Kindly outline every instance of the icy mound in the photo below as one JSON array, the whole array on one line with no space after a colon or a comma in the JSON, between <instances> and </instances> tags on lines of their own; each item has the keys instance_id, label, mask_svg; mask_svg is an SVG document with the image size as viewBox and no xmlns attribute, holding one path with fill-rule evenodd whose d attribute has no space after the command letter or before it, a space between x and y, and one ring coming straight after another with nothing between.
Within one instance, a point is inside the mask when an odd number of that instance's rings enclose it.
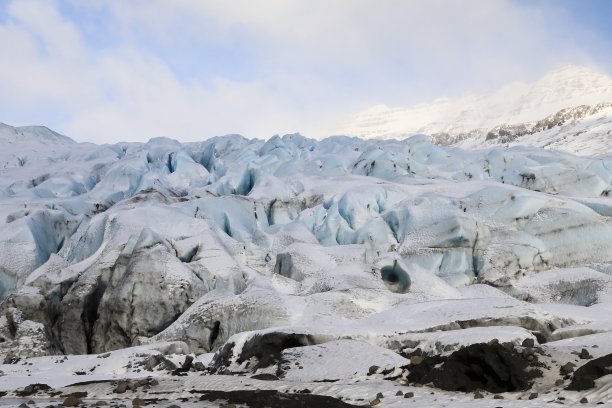
<instances>
[{"instance_id":1,"label":"icy mound","mask_svg":"<svg viewBox=\"0 0 612 408\"><path fill-rule=\"evenodd\" d=\"M98 146L55 141L51 148L37 137L3 141L3 156L36 158L7 165L2 171L0 200L0 355L6 358L52 354L88 354L165 341L182 341L195 353L217 352L211 367L229 372L272 372L288 378L316 378L311 369L299 373L293 365L313 368L326 359L341 360L353 352L372 351L369 358L328 372L329 379L349 379L351 370L365 376L368 364L400 365L404 360L387 351L441 353L497 339L516 345L536 339L540 342L567 337L585 327L612 330L597 314L574 312L609 303L612 290L612 202L612 157L589 158L535 148L515 147L472 151L436 146L425 135L399 141L369 141L340 137L316 141L296 134L259 141L233 135L185 145L164 137L141 143ZM572 304L571 309L551 308L545 303Z\"/></svg>"}]
</instances>

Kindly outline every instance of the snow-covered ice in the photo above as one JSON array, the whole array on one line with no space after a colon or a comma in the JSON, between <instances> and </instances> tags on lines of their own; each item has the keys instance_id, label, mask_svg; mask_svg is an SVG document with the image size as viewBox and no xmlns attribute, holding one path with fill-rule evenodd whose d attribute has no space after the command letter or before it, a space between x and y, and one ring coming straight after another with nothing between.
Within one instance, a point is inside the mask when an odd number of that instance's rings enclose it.
<instances>
[{"instance_id":1,"label":"snow-covered ice","mask_svg":"<svg viewBox=\"0 0 612 408\"><path fill-rule=\"evenodd\" d=\"M402 406L407 399L395 393L414 393L410 400L414 406L494 406L493 394L483 391L485 398L473 400L473 393L423 388L410 373L438 358L441 379L447 366L468 367L467 360L483 354L529 366L541 373L525 389L496 378L495 387L504 387L504 406L534 406L561 397L566 402L612 402L610 377L601 377L589 391L566 391L573 374L559 371L570 360L577 368L612 352L612 206L612 155L580 156L547 148L492 145L478 151L439 145L423 134L402 140L366 140L338 136L318 141L294 134L262 141L231 135L189 144L159 137L146 143L80 144L44 128L0 126L0 359L0 391L11 397L29 384L42 383L61 391L59 395L86 390L94 400L117 396L117 382L130 380L133 387L118 397L128 399L153 391L171 400L198 397L197 390L232 391L259 388L332 396L355 405ZM37 398L52 398L43 391ZM179 379L184 391L175 389Z\"/></svg>"}]
</instances>

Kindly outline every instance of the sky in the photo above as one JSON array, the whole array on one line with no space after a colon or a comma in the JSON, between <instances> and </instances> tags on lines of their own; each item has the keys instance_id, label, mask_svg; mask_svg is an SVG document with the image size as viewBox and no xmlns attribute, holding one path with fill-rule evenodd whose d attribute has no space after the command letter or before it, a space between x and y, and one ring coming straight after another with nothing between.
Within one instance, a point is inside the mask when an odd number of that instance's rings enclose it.
<instances>
[{"instance_id":1,"label":"sky","mask_svg":"<svg viewBox=\"0 0 612 408\"><path fill-rule=\"evenodd\" d=\"M612 74L612 0L303 0L134 0L116 1L94 0L0 0L0 122L16 126L45 125L78 141L105 143L121 141L144 141L161 135L184 141L202 140L219 135L237 133L250 137L268 138L273 135L298 132L311 137L325 137L327 131L350 115L378 104L404 106L493 89L511 81L532 81L560 64L586 65Z\"/></svg>"}]
</instances>

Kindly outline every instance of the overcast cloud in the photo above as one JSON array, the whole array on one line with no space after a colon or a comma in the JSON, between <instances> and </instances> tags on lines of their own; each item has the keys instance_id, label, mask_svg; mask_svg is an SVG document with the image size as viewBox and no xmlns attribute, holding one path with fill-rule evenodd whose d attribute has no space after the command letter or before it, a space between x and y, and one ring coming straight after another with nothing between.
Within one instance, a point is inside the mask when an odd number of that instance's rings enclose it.
<instances>
[{"instance_id":1,"label":"overcast cloud","mask_svg":"<svg viewBox=\"0 0 612 408\"><path fill-rule=\"evenodd\" d=\"M513 80L532 80L560 63L585 64L609 71L611 51L599 32L575 19L559 2L469 1L334 1L246 0L242 1L156 0L110 2L104 1L0 0L0 121L14 125L43 124L81 141L107 142L144 140L163 135L186 141L230 133L265 138L277 133L299 132L314 137L325 136L325 130L349 114L380 103L405 106L442 97L489 89Z\"/></svg>"}]
</instances>

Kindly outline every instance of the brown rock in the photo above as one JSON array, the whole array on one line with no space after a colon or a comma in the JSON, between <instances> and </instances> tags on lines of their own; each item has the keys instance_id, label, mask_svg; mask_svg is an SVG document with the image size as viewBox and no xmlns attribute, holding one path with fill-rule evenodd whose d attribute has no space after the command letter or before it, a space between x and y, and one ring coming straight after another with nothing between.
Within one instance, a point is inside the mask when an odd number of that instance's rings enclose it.
<instances>
[{"instance_id":1,"label":"brown rock","mask_svg":"<svg viewBox=\"0 0 612 408\"><path fill-rule=\"evenodd\" d=\"M132 401L132 406L135 407L141 407L145 405L145 401L143 399L139 398L134 398Z\"/></svg>"},{"instance_id":2,"label":"brown rock","mask_svg":"<svg viewBox=\"0 0 612 408\"><path fill-rule=\"evenodd\" d=\"M63 405L63 406L68 407L75 407L82 403L81 397L80 399L79 397L72 395L70 395L64 400Z\"/></svg>"}]
</instances>

